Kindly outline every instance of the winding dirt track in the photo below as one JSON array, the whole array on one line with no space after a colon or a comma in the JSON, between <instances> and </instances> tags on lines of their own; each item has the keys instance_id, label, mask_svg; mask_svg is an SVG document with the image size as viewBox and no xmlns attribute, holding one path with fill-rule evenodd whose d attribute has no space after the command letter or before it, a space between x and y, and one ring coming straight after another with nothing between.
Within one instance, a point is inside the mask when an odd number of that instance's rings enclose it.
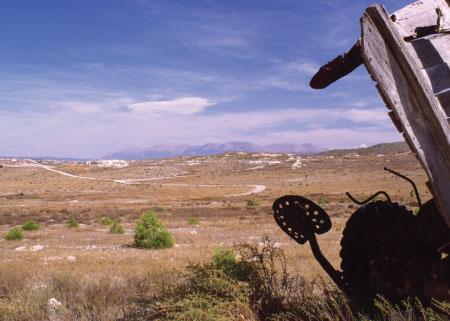
<instances>
[{"instance_id":1,"label":"winding dirt track","mask_svg":"<svg viewBox=\"0 0 450 321\"><path fill-rule=\"evenodd\" d=\"M116 183L128 185L149 184L156 184L166 186L198 187L247 187L252 189L250 191L238 194L225 195L225 197L234 197L245 196L260 193L266 189L266 185L250 184L198 184L176 183L148 183L156 180L161 180L165 179L186 177L190 175L171 176L157 177L150 178L132 179L115 179L101 178L85 176L81 176L73 174L58 170L46 165L40 164L36 162L30 162L15 165L5 164L1 164L5 167L16 168L35 167L39 168L72 178L89 180L108 181Z\"/></svg>"}]
</instances>

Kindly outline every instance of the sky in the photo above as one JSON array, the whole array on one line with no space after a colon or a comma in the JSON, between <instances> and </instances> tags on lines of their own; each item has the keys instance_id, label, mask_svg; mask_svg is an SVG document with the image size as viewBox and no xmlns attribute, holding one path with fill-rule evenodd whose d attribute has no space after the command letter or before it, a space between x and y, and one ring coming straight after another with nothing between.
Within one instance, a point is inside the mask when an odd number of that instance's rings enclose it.
<instances>
[{"instance_id":1,"label":"sky","mask_svg":"<svg viewBox=\"0 0 450 321\"><path fill-rule=\"evenodd\" d=\"M233 0L211 1L105 0L15 0L0 2L0 156L27 156L96 157L129 148L145 148L155 145L218 143L232 141L245 141L259 144L282 143L309 143L327 148L346 148L402 140L388 118L386 109L364 67L326 89L318 91L309 88L308 84L311 77L320 66L349 49L360 35L359 18L371 1L341 0ZM409 0L381 1L390 13L404 6Z\"/></svg>"}]
</instances>

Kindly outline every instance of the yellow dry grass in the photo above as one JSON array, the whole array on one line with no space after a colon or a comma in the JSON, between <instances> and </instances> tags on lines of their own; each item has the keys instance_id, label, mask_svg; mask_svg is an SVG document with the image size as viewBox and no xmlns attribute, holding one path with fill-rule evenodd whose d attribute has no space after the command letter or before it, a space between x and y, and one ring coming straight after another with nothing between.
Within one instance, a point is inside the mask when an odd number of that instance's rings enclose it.
<instances>
[{"instance_id":1,"label":"yellow dry grass","mask_svg":"<svg viewBox=\"0 0 450 321\"><path fill-rule=\"evenodd\" d=\"M54 169L79 176L104 179L98 180L69 177L38 167L7 167L28 162L0 161L5 166L0 169L0 235L32 218L43 225L39 231L26 232L23 241L0 241L0 291L31 289L39 286L56 275L65 275L90 284L105 277L118 282L127 282L134 278L148 278L150 287L175 280L187 265L207 261L217 247L229 247L242 242L258 244L266 234L280 247L284 249L289 260L291 271L311 280L324 275L313 258L307 245L300 247L279 230L272 217L271 205L274 199L285 194L303 195L317 202L321 196L328 202L323 206L331 216L334 225L332 231L318 238L322 249L334 266L339 267L339 241L346 221L356 207L344 196L347 190L362 199L379 190L386 190L393 199L414 207L414 198L410 196L411 187L405 182L384 171L384 165L408 175L417 182L424 199L431 197L425 187L426 176L411 154L379 156L360 156L350 155L330 157L320 156L296 158L287 155L271 156L240 154L232 154L214 157L178 158L168 160L131 162L129 167L119 169L80 164L44 163ZM140 250L131 247L134 221L145 211L154 208L158 215L175 237L175 247L165 250ZM99 223L105 215L124 223L125 234L111 234L108 227ZM267 188L262 192L250 195L230 196L249 192L254 188L246 185L263 185ZM115 182L110 179L149 179L132 185ZM81 223L79 228L69 228L64 224L71 216ZM246 206L249 199L256 199L261 206ZM200 225L189 225L189 218L197 218ZM298 160L302 167L292 167Z\"/></svg>"}]
</instances>

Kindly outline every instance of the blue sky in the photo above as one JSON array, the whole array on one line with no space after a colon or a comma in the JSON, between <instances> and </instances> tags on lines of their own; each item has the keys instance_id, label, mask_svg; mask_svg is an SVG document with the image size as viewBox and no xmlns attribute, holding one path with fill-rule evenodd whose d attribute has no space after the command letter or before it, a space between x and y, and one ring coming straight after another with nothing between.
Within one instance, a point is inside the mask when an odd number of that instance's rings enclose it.
<instances>
[{"instance_id":1,"label":"blue sky","mask_svg":"<svg viewBox=\"0 0 450 321\"><path fill-rule=\"evenodd\" d=\"M94 157L131 147L145 147L161 144L194 144L240 140L263 144L279 142L310 143L329 148L352 147L401 140L387 116L386 110L364 68L360 67L356 72L325 90L317 91L308 88L309 80L319 66L350 48L359 35L359 18L371 1L293 0L152 1L138 0L33 0L2 1L0 12L0 155L32 156L47 155L79 157ZM383 1L390 13L402 7L411 1Z\"/></svg>"}]
</instances>

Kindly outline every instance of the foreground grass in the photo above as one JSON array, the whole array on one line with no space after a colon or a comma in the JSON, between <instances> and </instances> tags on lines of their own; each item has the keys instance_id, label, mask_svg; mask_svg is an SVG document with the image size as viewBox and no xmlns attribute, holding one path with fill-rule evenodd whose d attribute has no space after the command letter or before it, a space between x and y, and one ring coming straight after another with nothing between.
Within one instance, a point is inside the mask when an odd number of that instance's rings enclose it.
<instances>
[{"instance_id":1,"label":"foreground grass","mask_svg":"<svg viewBox=\"0 0 450 321\"><path fill-rule=\"evenodd\" d=\"M112 276L79 276L57 273L46 279L37 280L23 272L12 274L0 269L0 321L63 320L147 321L154 320L207 321L246 320L250 321L313 320L339 320L362 321L383 320L414 321L422 320L439 321L450 320L450 304L435 302L432 308L425 308L418 302L405 303L401 306L395 306L379 298L370 314L362 311L350 304L344 296L333 286L320 280L309 282L291 277L287 271L285 258L283 252L267 239L262 246L257 247L244 244L232 251L217 250L210 262L191 266L181 275L170 274L171 278L153 275L134 277L130 275L128 279L116 278Z\"/></svg>"},{"instance_id":2,"label":"foreground grass","mask_svg":"<svg viewBox=\"0 0 450 321\"><path fill-rule=\"evenodd\" d=\"M450 319L450 304L435 302L433 307L425 308L418 302L406 302L397 307L380 298L370 311L363 311L349 303L346 297L333 286L320 280L312 283L293 278L287 272L286 261L283 251L275 247L267 238L263 246L259 248L245 244L237 249L240 260L236 259L233 252L217 252L210 263L190 267L186 282L165 290L157 303L147 302L154 314L153 320L167 321L171 320L202 321L216 320L283 321L305 320L324 321L367 321L390 320L408 321L425 320L442 321Z\"/></svg>"}]
</instances>

